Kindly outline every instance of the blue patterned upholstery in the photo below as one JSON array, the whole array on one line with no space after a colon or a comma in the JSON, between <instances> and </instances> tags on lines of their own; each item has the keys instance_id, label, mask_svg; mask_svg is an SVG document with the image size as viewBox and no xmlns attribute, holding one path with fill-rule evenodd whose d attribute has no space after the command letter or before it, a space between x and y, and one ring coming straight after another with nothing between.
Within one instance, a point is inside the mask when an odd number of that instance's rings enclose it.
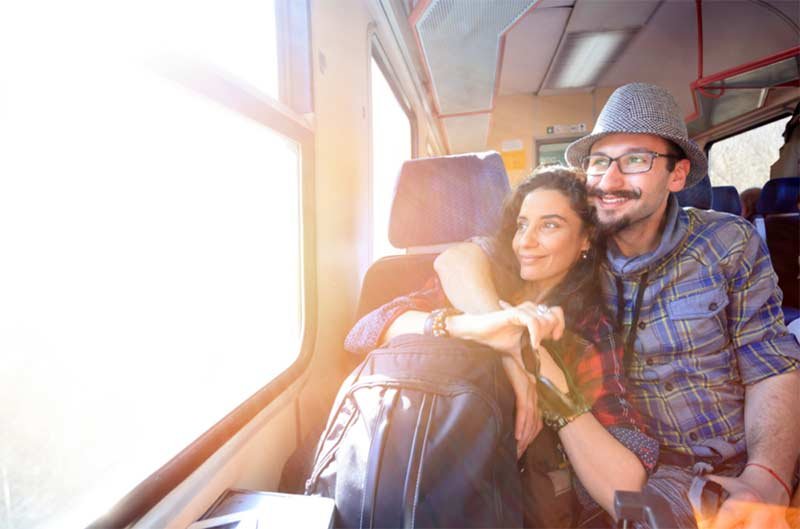
<instances>
[{"instance_id":1,"label":"blue patterned upholstery","mask_svg":"<svg viewBox=\"0 0 800 529\"><path fill-rule=\"evenodd\" d=\"M495 152L489 152L409 160L404 163L397 182L389 226L389 240L396 249L461 241L475 235L492 235L497 228L504 198L509 192L509 182L500 155Z\"/></svg>"},{"instance_id":2,"label":"blue patterned upholstery","mask_svg":"<svg viewBox=\"0 0 800 529\"><path fill-rule=\"evenodd\" d=\"M783 292L783 307L800 308L800 284L798 280L800 273L800 213L797 205L800 198L800 177L787 177L769 180L764 186L756 206L755 224L760 234L765 237L775 271L778 277L780 287ZM796 311L792 311L786 317L796 317Z\"/></svg>"},{"instance_id":3,"label":"blue patterned upholstery","mask_svg":"<svg viewBox=\"0 0 800 529\"><path fill-rule=\"evenodd\" d=\"M717 211L731 213L737 215L741 215L742 211L741 202L737 189L733 186L716 186L712 188L712 209Z\"/></svg>"},{"instance_id":4,"label":"blue patterned upholstery","mask_svg":"<svg viewBox=\"0 0 800 529\"><path fill-rule=\"evenodd\" d=\"M463 241L474 235L492 235L498 227L503 202L510 189L506 172L499 154L492 152L410 160L404 163L398 178L389 225L389 240L396 248L407 248ZM357 319L372 310L397 297L419 289L434 273L432 265L437 253L418 253L385 257L372 264L364 277L357 312Z\"/></svg>"},{"instance_id":5,"label":"blue patterned upholstery","mask_svg":"<svg viewBox=\"0 0 800 529\"><path fill-rule=\"evenodd\" d=\"M800 177L787 177L785 178L778 178L770 180L763 186L762 191L756 206L756 213L762 215L771 214L798 213L798 199L800 199Z\"/></svg>"},{"instance_id":6,"label":"blue patterned upholstery","mask_svg":"<svg viewBox=\"0 0 800 529\"><path fill-rule=\"evenodd\" d=\"M693 186L676 193L677 198L680 206L685 207L694 207L700 209L710 209L712 202L712 188L709 177L710 176L706 175Z\"/></svg>"}]
</instances>

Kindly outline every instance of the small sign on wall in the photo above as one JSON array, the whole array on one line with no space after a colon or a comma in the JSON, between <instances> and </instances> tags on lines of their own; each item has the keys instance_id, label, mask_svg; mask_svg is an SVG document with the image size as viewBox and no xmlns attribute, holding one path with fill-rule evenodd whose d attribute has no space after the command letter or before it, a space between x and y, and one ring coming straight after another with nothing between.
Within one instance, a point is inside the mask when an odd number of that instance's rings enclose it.
<instances>
[{"instance_id":1,"label":"small sign on wall","mask_svg":"<svg viewBox=\"0 0 800 529\"><path fill-rule=\"evenodd\" d=\"M521 139L514 139L512 140L506 140L501 143L501 156L507 172L513 171L525 170L527 166L523 142Z\"/></svg>"},{"instance_id":2,"label":"small sign on wall","mask_svg":"<svg viewBox=\"0 0 800 529\"><path fill-rule=\"evenodd\" d=\"M519 150L517 151L502 151L500 154L506 169L506 171L526 170L526 162L524 150Z\"/></svg>"},{"instance_id":3,"label":"small sign on wall","mask_svg":"<svg viewBox=\"0 0 800 529\"><path fill-rule=\"evenodd\" d=\"M546 127L546 132L548 135L559 134L580 134L586 132L587 128L585 123L579 123L575 124L553 125Z\"/></svg>"}]
</instances>

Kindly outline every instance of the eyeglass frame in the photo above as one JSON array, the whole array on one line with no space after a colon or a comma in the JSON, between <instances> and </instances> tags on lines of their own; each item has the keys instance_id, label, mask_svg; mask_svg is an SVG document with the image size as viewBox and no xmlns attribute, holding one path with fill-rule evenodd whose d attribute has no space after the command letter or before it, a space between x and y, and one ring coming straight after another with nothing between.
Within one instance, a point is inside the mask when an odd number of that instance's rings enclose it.
<instances>
[{"instance_id":1,"label":"eyeglass frame","mask_svg":"<svg viewBox=\"0 0 800 529\"><path fill-rule=\"evenodd\" d=\"M664 154L652 151L643 150L625 153L617 157L612 157L602 154L588 154L581 159L581 166L588 176L598 176L606 173L611 167L611 163L617 163L618 170L623 174L629 175L634 174L640 174L645 173L651 170L656 159L660 157L678 159L685 159L680 156L669 154ZM649 154L653 156L650 163L649 167L645 170L633 172L625 172L617 161L626 156L634 155L636 154ZM602 156L608 159L609 163L606 169L600 173L589 173L587 168L583 168L584 162L592 156Z\"/></svg>"}]
</instances>

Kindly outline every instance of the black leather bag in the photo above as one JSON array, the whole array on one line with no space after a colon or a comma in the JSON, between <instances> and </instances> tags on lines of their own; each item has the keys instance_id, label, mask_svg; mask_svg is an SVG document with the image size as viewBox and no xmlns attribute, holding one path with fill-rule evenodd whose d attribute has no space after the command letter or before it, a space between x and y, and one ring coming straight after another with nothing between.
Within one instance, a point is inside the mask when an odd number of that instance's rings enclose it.
<instances>
[{"instance_id":1,"label":"black leather bag","mask_svg":"<svg viewBox=\"0 0 800 529\"><path fill-rule=\"evenodd\" d=\"M360 528L383 527L522 527L522 492L515 451L513 414L514 397L497 352L475 343L456 339L403 335L392 340L386 347L372 351L341 387L318 448L311 475L306 484L306 493L332 497L336 503L336 527Z\"/></svg>"}]
</instances>

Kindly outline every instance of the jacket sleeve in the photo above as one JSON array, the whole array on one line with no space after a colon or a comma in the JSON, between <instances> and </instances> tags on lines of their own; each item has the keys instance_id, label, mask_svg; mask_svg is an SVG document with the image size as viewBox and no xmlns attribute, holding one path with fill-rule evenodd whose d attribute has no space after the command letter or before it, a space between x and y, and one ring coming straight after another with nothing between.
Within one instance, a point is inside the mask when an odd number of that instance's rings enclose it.
<instances>
[{"instance_id":1,"label":"jacket sleeve","mask_svg":"<svg viewBox=\"0 0 800 529\"><path fill-rule=\"evenodd\" d=\"M347 335L344 345L346 350L357 355L363 356L379 346L385 332L397 318L405 312L413 310L427 312L447 305L447 301L437 277L431 277L421 290L397 298L375 309L361 318Z\"/></svg>"},{"instance_id":2,"label":"jacket sleeve","mask_svg":"<svg viewBox=\"0 0 800 529\"><path fill-rule=\"evenodd\" d=\"M599 311L581 322L581 334L584 338L584 350L580 351L574 363L574 381L588 403L592 405L592 412L601 424L622 444L637 456L648 473L652 472L657 462L659 449L658 443L646 433L640 416L627 400L624 374L622 345L617 339L613 328L606 318L600 315Z\"/></svg>"},{"instance_id":3,"label":"jacket sleeve","mask_svg":"<svg viewBox=\"0 0 800 529\"><path fill-rule=\"evenodd\" d=\"M800 368L800 344L784 325L781 308L782 296L766 245L748 222L740 220L728 224L724 231L720 230L719 241L734 241L725 246L731 250L722 263L728 278L728 290L727 323L741 376L744 384L753 384L766 378ZM735 232L735 236L728 232Z\"/></svg>"}]
</instances>

